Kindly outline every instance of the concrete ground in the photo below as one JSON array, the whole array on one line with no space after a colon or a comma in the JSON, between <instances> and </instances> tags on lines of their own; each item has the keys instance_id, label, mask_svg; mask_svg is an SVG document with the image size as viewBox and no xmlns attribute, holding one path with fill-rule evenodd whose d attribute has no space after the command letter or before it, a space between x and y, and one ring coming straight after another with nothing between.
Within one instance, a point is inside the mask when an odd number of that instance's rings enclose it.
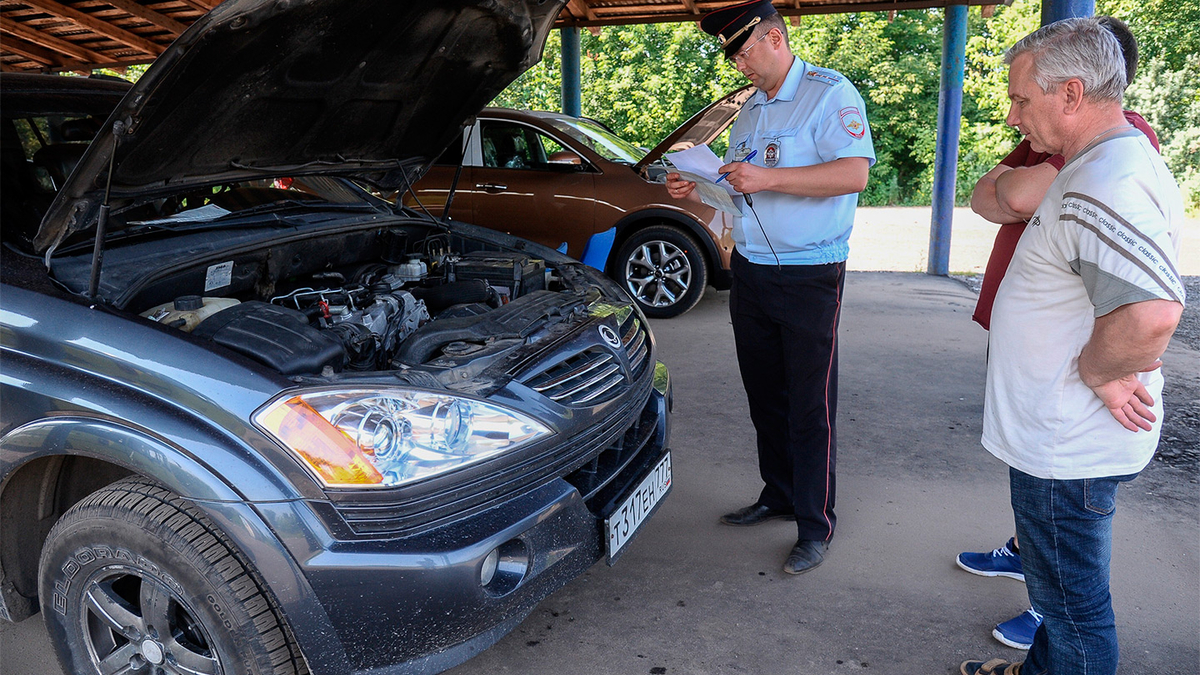
<instances>
[{"instance_id":1,"label":"concrete ground","mask_svg":"<svg viewBox=\"0 0 1200 675\"><path fill-rule=\"evenodd\" d=\"M918 675L956 673L960 660L998 656L1019 660L1022 654L991 639L991 627L1028 607L1023 583L967 575L952 562L959 551L996 548L1013 532L1005 467L980 447L985 333L969 320L976 296L960 281L917 274L858 272L848 275L841 331L837 535L823 567L800 577L785 576L779 568L795 538L794 526L781 520L742 530L717 524L718 515L753 501L760 486L754 454L754 437L733 354L727 293L709 291L696 308L681 318L653 322L661 359L670 366L675 390L673 491L614 568L600 564L539 605L528 619L496 646L449 673L453 675L670 674L835 675L870 672ZM1153 462L1140 478L1122 488L1114 524L1113 593L1122 652L1121 674L1193 674L1200 662L1200 501L1195 470ZM874 267L911 272L924 269L929 209L862 209L852 246L852 268ZM7 675L59 675L39 616L20 624L0 626L0 673ZM1200 381L1200 353L1175 341L1164 360L1166 376ZM994 229L964 225L955 231L955 247L979 246L985 259ZM952 271L971 271L957 262L952 252Z\"/></svg>"}]
</instances>

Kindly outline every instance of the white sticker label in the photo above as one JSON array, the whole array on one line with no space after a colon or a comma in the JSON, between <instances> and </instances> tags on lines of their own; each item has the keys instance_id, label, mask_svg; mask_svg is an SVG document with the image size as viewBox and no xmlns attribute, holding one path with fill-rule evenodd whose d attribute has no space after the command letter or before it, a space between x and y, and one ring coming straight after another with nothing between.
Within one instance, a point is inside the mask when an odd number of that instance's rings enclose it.
<instances>
[{"instance_id":1,"label":"white sticker label","mask_svg":"<svg viewBox=\"0 0 1200 675\"><path fill-rule=\"evenodd\" d=\"M207 292L217 289L230 286L232 277L233 261L223 263L211 266L207 270L204 291Z\"/></svg>"}]
</instances>

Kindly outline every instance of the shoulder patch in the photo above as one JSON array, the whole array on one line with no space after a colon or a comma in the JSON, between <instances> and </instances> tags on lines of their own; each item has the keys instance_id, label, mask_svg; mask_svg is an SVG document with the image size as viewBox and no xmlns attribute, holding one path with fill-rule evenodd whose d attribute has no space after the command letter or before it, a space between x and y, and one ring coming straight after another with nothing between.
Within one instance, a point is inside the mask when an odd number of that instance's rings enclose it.
<instances>
[{"instance_id":1,"label":"shoulder patch","mask_svg":"<svg viewBox=\"0 0 1200 675\"><path fill-rule=\"evenodd\" d=\"M846 132L856 139L862 139L865 135L866 129L866 125L861 113L857 107L846 107L839 110L839 115L842 125Z\"/></svg>"},{"instance_id":2,"label":"shoulder patch","mask_svg":"<svg viewBox=\"0 0 1200 675\"><path fill-rule=\"evenodd\" d=\"M833 85L841 82L843 78L832 71L821 69L810 68L805 74L806 79L815 81L822 82L828 85Z\"/></svg>"}]
</instances>

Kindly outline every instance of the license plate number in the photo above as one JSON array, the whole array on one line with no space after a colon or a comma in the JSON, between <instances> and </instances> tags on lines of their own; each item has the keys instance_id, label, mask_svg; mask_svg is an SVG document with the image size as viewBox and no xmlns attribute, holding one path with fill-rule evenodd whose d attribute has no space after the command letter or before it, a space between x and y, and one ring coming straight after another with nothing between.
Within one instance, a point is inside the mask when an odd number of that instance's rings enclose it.
<instances>
[{"instance_id":1,"label":"license plate number","mask_svg":"<svg viewBox=\"0 0 1200 675\"><path fill-rule=\"evenodd\" d=\"M672 485L672 467L669 451L649 474L645 477L634 491L625 499L605 522L607 537L606 543L608 564L612 565L625 545L631 540L641 525L646 520L670 489Z\"/></svg>"}]
</instances>

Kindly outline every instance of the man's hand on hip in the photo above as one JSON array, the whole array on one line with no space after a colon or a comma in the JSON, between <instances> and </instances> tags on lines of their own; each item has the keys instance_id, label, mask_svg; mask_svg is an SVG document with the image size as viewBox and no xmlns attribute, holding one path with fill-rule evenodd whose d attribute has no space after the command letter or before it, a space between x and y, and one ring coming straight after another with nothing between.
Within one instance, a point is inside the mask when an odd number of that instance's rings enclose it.
<instances>
[{"instance_id":1,"label":"man's hand on hip","mask_svg":"<svg viewBox=\"0 0 1200 675\"><path fill-rule=\"evenodd\" d=\"M1133 373L1118 379L1089 387L1103 403L1115 419L1127 429L1136 433L1139 429L1151 432L1156 417L1150 409L1154 404L1153 398ZM1141 372L1148 372L1161 367L1161 361L1156 361Z\"/></svg>"},{"instance_id":2,"label":"man's hand on hip","mask_svg":"<svg viewBox=\"0 0 1200 675\"><path fill-rule=\"evenodd\" d=\"M1092 335L1080 354L1078 368L1080 378L1102 401L1114 418L1126 428L1135 432L1139 429L1150 430L1155 418L1148 406L1154 406L1154 400L1136 377L1138 373L1154 371L1161 366L1160 356L1164 353L1182 312L1182 305L1178 302L1156 299L1124 305L1105 315L1096 318Z\"/></svg>"}]
</instances>

